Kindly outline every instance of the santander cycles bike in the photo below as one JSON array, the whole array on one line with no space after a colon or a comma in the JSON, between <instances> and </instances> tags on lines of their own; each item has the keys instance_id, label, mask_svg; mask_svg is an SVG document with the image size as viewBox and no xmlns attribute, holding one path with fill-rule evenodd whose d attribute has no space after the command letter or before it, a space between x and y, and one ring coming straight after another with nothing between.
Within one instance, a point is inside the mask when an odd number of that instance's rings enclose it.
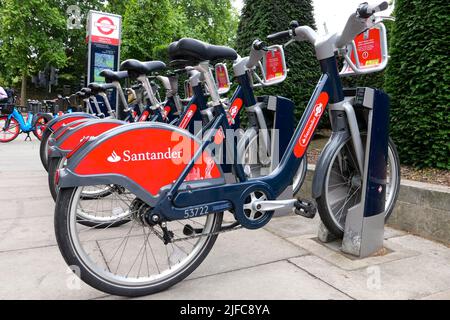
<instances>
[{"instance_id":1,"label":"santander cycles bike","mask_svg":"<svg viewBox=\"0 0 450 320\"><path fill-rule=\"evenodd\" d=\"M31 131L40 141L44 131L48 123L53 118L49 114L40 112L34 113L30 110L25 118L14 104L0 104L0 143L5 143L10 142L17 138L21 132L28 134L25 140L31 139L30 135Z\"/></svg>"},{"instance_id":2,"label":"santander cycles bike","mask_svg":"<svg viewBox=\"0 0 450 320\"><path fill-rule=\"evenodd\" d=\"M84 90L94 96L99 95L103 96L108 112L111 116L107 118L97 113L100 119L82 119L74 121L58 129L49 140L48 159L48 176L49 188L54 199L56 200L58 190L54 182L55 175L58 169L64 167L66 160L66 156L71 154L75 148L79 145L82 140L87 138L91 139L102 133L111 129L128 123L148 121L156 121L169 122L174 120L179 112L177 105L178 96L176 91L173 90L169 78L158 76L163 83L166 93L166 99L161 103L157 98L154 89L147 77L147 75L166 68L164 64L158 61L141 63L135 60L127 60L121 65L128 71L115 72L107 70L101 72L108 83L103 85L94 83L89 85L89 90ZM124 110L125 121L116 119L116 113L112 109L106 96L106 91L121 85L112 83L112 82L127 78L129 73L133 75L132 77L141 79L147 92L147 96L150 102L144 109L141 115L135 118L134 114L134 110L127 106ZM85 190L83 195L90 198L108 195L111 186L106 185L101 188L94 188L90 190ZM94 220L98 222L99 218L98 214ZM101 218L106 221L105 217Z\"/></svg>"},{"instance_id":3,"label":"santander cycles bike","mask_svg":"<svg viewBox=\"0 0 450 320\"><path fill-rule=\"evenodd\" d=\"M220 233L242 227L255 230L264 226L271 220L275 209L290 208L301 216L312 218L315 212L296 199L282 200L277 199L291 184L325 108L329 105L333 126L333 134L317 165L313 188L322 220L332 232L339 229L339 221L334 215L333 207L337 200L330 195L335 183L333 174L344 177L348 196L341 203L344 212L351 193L358 193L361 187L360 165L363 135L359 128L349 92L343 90L337 67L335 52L351 43L355 36L381 22L373 17L373 13L386 9L387 2L376 6L362 5L350 17L343 32L321 38L309 27L301 26L271 36L271 40L289 37L296 41L309 41L314 45L322 74L313 95L277 168L267 176L252 178L246 177L242 164L232 163L239 181L227 183L220 167L209 151L209 147L215 143L218 130L225 130L230 127L224 108L216 94L211 96L214 107L214 119L201 140L185 130L161 123L130 124L113 129L99 136L93 142L83 144L68 160L67 166L59 172L58 183L61 188L55 211L55 233L60 250L68 265L79 267L81 278L90 285L102 291L117 295L136 296L154 293L166 289L188 276L206 257ZM127 223L117 228L103 228L87 227L77 223L77 216L87 203L81 196L83 188L103 184L112 184L123 187L115 196L128 207ZM192 65L201 70L205 68L207 61L216 58L234 60L236 55L231 48L199 47L193 42L180 53L192 57ZM229 210L237 220L233 227L224 229L222 225L223 212ZM398 190L396 183L387 179L394 197ZM124 208L112 205L110 210L120 212ZM332 206L331 210L321 207L320 202Z\"/></svg>"}]
</instances>

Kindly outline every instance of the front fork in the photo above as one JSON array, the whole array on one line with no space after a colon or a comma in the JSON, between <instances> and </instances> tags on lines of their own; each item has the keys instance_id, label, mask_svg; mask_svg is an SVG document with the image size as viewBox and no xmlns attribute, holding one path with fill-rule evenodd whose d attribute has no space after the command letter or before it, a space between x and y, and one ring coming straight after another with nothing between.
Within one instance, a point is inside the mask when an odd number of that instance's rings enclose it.
<instances>
[{"instance_id":1,"label":"front fork","mask_svg":"<svg viewBox=\"0 0 450 320\"><path fill-rule=\"evenodd\" d=\"M364 172L364 149L363 144L361 138L361 133L358 126L358 123L354 108L352 104L352 99L345 99L344 101L336 104L330 105L330 116L332 124L336 124L336 119L334 118L336 114L334 111L344 111L346 116L346 123L348 127L350 134L356 157L358 167L361 173ZM332 129L335 130L335 128Z\"/></svg>"},{"instance_id":2,"label":"front fork","mask_svg":"<svg viewBox=\"0 0 450 320\"><path fill-rule=\"evenodd\" d=\"M10 115L5 122L5 126L1 129L4 131L8 130L10 126L11 122L12 115L11 117Z\"/></svg>"}]
</instances>

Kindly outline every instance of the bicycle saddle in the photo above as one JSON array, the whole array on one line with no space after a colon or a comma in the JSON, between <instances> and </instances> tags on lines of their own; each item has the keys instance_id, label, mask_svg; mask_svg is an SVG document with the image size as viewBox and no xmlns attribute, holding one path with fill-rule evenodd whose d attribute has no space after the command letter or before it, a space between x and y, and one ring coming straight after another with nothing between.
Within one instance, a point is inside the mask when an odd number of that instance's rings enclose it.
<instances>
[{"instance_id":1,"label":"bicycle saddle","mask_svg":"<svg viewBox=\"0 0 450 320\"><path fill-rule=\"evenodd\" d=\"M105 69L100 72L99 75L105 78L106 82L108 83L116 81L120 81L129 77L128 72L126 71L120 71L116 72L111 70Z\"/></svg>"},{"instance_id":2,"label":"bicycle saddle","mask_svg":"<svg viewBox=\"0 0 450 320\"><path fill-rule=\"evenodd\" d=\"M91 89L92 93L100 93L105 92L110 89L114 89L116 87L112 84L104 84L94 83L90 83L88 86L89 89Z\"/></svg>"},{"instance_id":3,"label":"bicycle saddle","mask_svg":"<svg viewBox=\"0 0 450 320\"><path fill-rule=\"evenodd\" d=\"M91 89L86 87L87 88L83 88L82 87L81 92L85 94L83 95L87 98L88 98L93 95L94 95Z\"/></svg>"},{"instance_id":4,"label":"bicycle saddle","mask_svg":"<svg viewBox=\"0 0 450 320\"><path fill-rule=\"evenodd\" d=\"M166 67L165 63L164 63L160 61L153 61L143 62L133 59L129 59L124 61L121 65L121 70L125 70L129 72L130 76L137 77L135 76L143 75L147 75L157 71L164 70Z\"/></svg>"},{"instance_id":5,"label":"bicycle saddle","mask_svg":"<svg viewBox=\"0 0 450 320\"><path fill-rule=\"evenodd\" d=\"M190 38L182 38L181 40L174 42L170 44L168 49L169 57L174 60L212 61L217 60L236 60L238 56L235 50L231 48L224 46L211 45L202 41Z\"/></svg>"}]
</instances>

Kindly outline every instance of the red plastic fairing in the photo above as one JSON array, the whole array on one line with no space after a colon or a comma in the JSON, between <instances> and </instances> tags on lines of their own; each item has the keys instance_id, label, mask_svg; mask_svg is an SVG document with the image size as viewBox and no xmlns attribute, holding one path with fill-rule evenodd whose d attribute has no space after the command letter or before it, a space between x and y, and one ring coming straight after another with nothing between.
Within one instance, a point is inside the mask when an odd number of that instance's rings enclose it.
<instances>
[{"instance_id":1,"label":"red plastic fairing","mask_svg":"<svg viewBox=\"0 0 450 320\"><path fill-rule=\"evenodd\" d=\"M54 133L57 130L62 126L77 120L84 119L88 117L78 116L74 116L76 117L70 117L62 119L54 124L51 129L52 129Z\"/></svg>"},{"instance_id":2,"label":"red plastic fairing","mask_svg":"<svg viewBox=\"0 0 450 320\"><path fill-rule=\"evenodd\" d=\"M91 119L87 118L85 119L81 119L78 121L74 121L70 123L69 123L62 129L61 130L55 138L56 142L57 141L64 136L64 135L69 129L74 128L78 126Z\"/></svg>"},{"instance_id":3,"label":"red plastic fairing","mask_svg":"<svg viewBox=\"0 0 450 320\"><path fill-rule=\"evenodd\" d=\"M101 142L82 159L75 168L74 172L79 175L99 175L116 174L124 176L133 181L155 197L161 188L174 182L179 176L199 147L197 142L187 135L174 131L158 128L143 128L135 129L116 134L105 141ZM194 181L221 178L222 174L214 160L206 151L198 160L185 181Z\"/></svg>"},{"instance_id":4,"label":"red plastic fairing","mask_svg":"<svg viewBox=\"0 0 450 320\"><path fill-rule=\"evenodd\" d=\"M101 134L113 128L123 125L119 123L97 122L82 128L74 132L64 141L59 145L60 149L65 150L72 150L79 145L81 141L85 138L96 137Z\"/></svg>"}]
</instances>

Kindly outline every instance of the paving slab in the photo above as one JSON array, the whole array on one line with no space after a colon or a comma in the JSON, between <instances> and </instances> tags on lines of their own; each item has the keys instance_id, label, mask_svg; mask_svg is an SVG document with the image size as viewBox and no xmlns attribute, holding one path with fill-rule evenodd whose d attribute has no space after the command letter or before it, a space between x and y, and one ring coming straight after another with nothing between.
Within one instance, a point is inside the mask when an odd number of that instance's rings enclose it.
<instances>
[{"instance_id":1,"label":"paving slab","mask_svg":"<svg viewBox=\"0 0 450 320\"><path fill-rule=\"evenodd\" d=\"M340 268L325 260L312 255L290 259L290 261L332 286L339 289L355 299L419 299L435 293L450 289L450 268L437 259L423 255L392 261L376 265L370 265L363 269L347 270Z\"/></svg>"},{"instance_id":2,"label":"paving slab","mask_svg":"<svg viewBox=\"0 0 450 320\"><path fill-rule=\"evenodd\" d=\"M57 247L52 246L43 248L14 251L15 252L0 253L0 300L7 299L89 299L105 296L105 294L90 287L82 282L72 273L63 259Z\"/></svg>"},{"instance_id":3,"label":"paving slab","mask_svg":"<svg viewBox=\"0 0 450 320\"><path fill-rule=\"evenodd\" d=\"M309 253L319 257L345 270L354 270L368 267L369 266L407 258L421 254L419 252L409 249L403 247L394 243L385 240L384 245L388 253L384 255L372 256L361 259L344 253L340 250L341 244L340 240L328 243L322 243L314 235L307 235L286 239L289 241L308 251Z\"/></svg>"},{"instance_id":4,"label":"paving slab","mask_svg":"<svg viewBox=\"0 0 450 320\"><path fill-rule=\"evenodd\" d=\"M0 221L6 219L30 218L35 217L54 216L54 202L51 197L37 198L23 197L20 199L11 199L8 201L2 201L2 207L0 211Z\"/></svg>"},{"instance_id":5,"label":"paving slab","mask_svg":"<svg viewBox=\"0 0 450 320\"><path fill-rule=\"evenodd\" d=\"M265 230L241 230L225 233L219 236L214 246L203 263L193 273L189 278L195 278L207 275L216 274L248 267L295 257L307 254L306 251L285 241Z\"/></svg>"},{"instance_id":6,"label":"paving slab","mask_svg":"<svg viewBox=\"0 0 450 320\"><path fill-rule=\"evenodd\" d=\"M184 281L164 292L141 299L165 299L172 300L185 299L189 297L196 300L204 299L245 300L255 299L260 300L273 299L277 300L286 299L349 299L349 297L334 288L315 278L287 261L282 261L258 266L241 270L196 279Z\"/></svg>"},{"instance_id":7,"label":"paving slab","mask_svg":"<svg viewBox=\"0 0 450 320\"><path fill-rule=\"evenodd\" d=\"M0 224L0 252L41 247L53 245L56 245L56 242L54 230L53 216L45 216L43 217L22 218L2 220Z\"/></svg>"}]
</instances>

